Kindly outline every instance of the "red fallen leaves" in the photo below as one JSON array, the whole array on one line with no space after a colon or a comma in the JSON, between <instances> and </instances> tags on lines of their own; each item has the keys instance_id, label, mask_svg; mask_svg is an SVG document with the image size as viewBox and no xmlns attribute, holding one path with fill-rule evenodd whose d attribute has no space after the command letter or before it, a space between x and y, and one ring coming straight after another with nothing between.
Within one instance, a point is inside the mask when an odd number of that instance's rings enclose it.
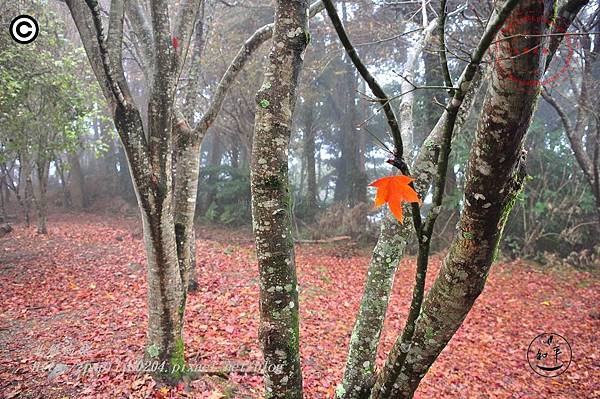
<instances>
[{"instance_id":1,"label":"red fallen leaves","mask_svg":"<svg viewBox=\"0 0 600 399\"><path fill-rule=\"evenodd\" d=\"M230 236L242 233L212 229L198 235L203 238L209 233L219 241L198 239L199 291L188 298L185 333L186 354L189 365L217 369L231 365L251 373L233 373L225 383L217 377L193 381L189 392L173 386L166 392L149 377L123 371L125 366L143 353L147 315L144 266L144 252L138 220L88 214L50 215L49 236L44 238L16 223L14 232L0 240L0 392L31 398L130 399L167 398L215 399L235 387L234 399L263 398L262 376L256 372L262 361L258 340L258 275L252 243L235 244ZM569 270L555 271L518 262L493 266L485 290L464 323L421 384L414 399L437 398L522 398L593 398L599 396L600 355L596 346L600 322L596 317L600 300L600 279L592 273ZM349 247L306 246L297 249L302 364L306 399L328 399L341 378L371 252L349 257ZM551 380L532 373L526 359L527 346L537 334L550 331L564 334L573 347L573 363L563 375ZM377 362L379 367L405 323L415 272L414 259L406 258L398 268ZM432 258L426 287L430 286L440 267L440 258ZM69 370L50 381L48 377L55 364L68 364ZM77 367L87 363L113 366L85 372Z\"/></svg>"},{"instance_id":2,"label":"red fallen leaves","mask_svg":"<svg viewBox=\"0 0 600 399\"><path fill-rule=\"evenodd\" d=\"M415 190L408 184L415 180L408 176L402 175L381 178L369 184L377 189L375 202L375 206L378 207L386 203L392 213L399 221L401 223L403 222L402 201L414 203L415 202L419 203L421 202Z\"/></svg>"}]
</instances>

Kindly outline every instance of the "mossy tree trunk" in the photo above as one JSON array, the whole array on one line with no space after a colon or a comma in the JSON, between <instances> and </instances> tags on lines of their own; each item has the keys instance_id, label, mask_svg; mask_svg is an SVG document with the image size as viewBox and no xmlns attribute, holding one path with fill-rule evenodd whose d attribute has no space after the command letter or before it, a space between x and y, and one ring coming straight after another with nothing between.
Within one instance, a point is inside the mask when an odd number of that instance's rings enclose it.
<instances>
[{"instance_id":1,"label":"mossy tree trunk","mask_svg":"<svg viewBox=\"0 0 600 399\"><path fill-rule=\"evenodd\" d=\"M382 227L382 231L372 258L357 323L351 339L349 355L344 379L336 392L336 397L351 397L356 398L369 397L373 374L371 359L377 351L378 338L377 334L385 314L389 292L395 271L395 264L402 255L403 249L413 230L407 226L400 229L395 221L385 218ZM422 198L428 191L433 177L436 173L439 157L448 129L451 137L453 128L459 130L470 110L481 81L481 73L477 71L477 66L481 61L485 51L517 2L500 2L496 5L501 12L494 16L494 23L489 23L486 31L472 56L472 63L465 68L453 91L451 101L420 149L414 164L413 173L416 188ZM508 180L504 201L503 217L507 215L505 209L509 208L521 184L522 171L515 167L515 173L505 172L503 177ZM511 101L516 102L522 101L525 106L524 111L519 104L504 108L508 114L518 108L518 113L511 116L517 119L535 103L535 93L524 93L521 89ZM397 381L385 372L380 374L379 388L384 380L391 389ZM528 74L540 73L539 64L525 70L525 75L517 75L526 80ZM379 397L408 397L413 393L399 392L396 388L392 396L388 393ZM393 359L397 358L403 365L405 354L398 356L398 352L393 352L388 363L394 365ZM541 5L548 21L554 8ZM520 125L519 130L513 134L521 138L524 131ZM517 65L512 73L519 74L523 72ZM549 52L551 57L557 46L551 46ZM396 259L383 256L387 254L398 255ZM404 345L410 348L413 337ZM501 234L498 230L494 238L499 240ZM416 379L423 378L426 369ZM519 151L520 140L515 148ZM503 166L497 171L506 171ZM466 306L465 313L469 310L471 306ZM520 28L528 29L515 22ZM538 22L544 18L537 16ZM378 397L378 393L373 393L373 397ZM439 213L440 208L432 210ZM502 218L500 226L505 222ZM399 336L399 344L403 343ZM536 4L528 7L535 8ZM529 27L535 29L540 26ZM518 83L513 87L519 87Z\"/></svg>"},{"instance_id":2,"label":"mossy tree trunk","mask_svg":"<svg viewBox=\"0 0 600 399\"><path fill-rule=\"evenodd\" d=\"M290 197L288 179L288 150L299 75L303 64L304 52L309 40L308 23L308 3L304 0L277 0L275 22L271 49L266 67L264 83L256 95L257 107L253 143L251 169L252 214L260 278L260 340L264 358L265 398L303 398L299 348L298 294L291 221Z\"/></svg>"},{"instance_id":3,"label":"mossy tree trunk","mask_svg":"<svg viewBox=\"0 0 600 399\"><path fill-rule=\"evenodd\" d=\"M504 225L525 178L522 142L531 120L539 92L537 84L529 86L523 82L539 82L544 72L545 58L544 52L526 52L532 48L545 48L547 39L542 37L548 30L547 21L553 9L553 4L539 0L521 1L498 36L498 40L508 36L519 36L520 40L503 40L502 45L494 47L493 58L497 60L492 72L490 84L484 103L469 160L464 200L465 208L461 215L457 233L438 275L423 304L411 342L396 342L372 392L372 398L411 398L421 380L463 321L483 288L491 265L495 256ZM397 362L400 357L406 357L404 362ZM497 11L505 2L498 2Z\"/></svg>"},{"instance_id":4,"label":"mossy tree trunk","mask_svg":"<svg viewBox=\"0 0 600 399\"><path fill-rule=\"evenodd\" d=\"M96 78L108 104L125 152L143 222L145 246L148 262L148 308L149 316L146 355L159 365L157 376L170 382L175 382L181 377L184 359L182 332L187 283L195 259L193 225L197 186L199 149L205 134L216 118L227 93L237 76L260 45L270 38L273 32L273 24L266 25L257 30L241 47L219 82L208 108L196 126L192 128L176 104L177 84L185 62L202 0L184 0L178 3L176 12L170 14L167 0L153 0L147 9L132 1L111 0L107 30L97 0L66 0ZM124 19L126 13L138 56L141 61L148 99L137 105L132 95L123 67ZM188 94L177 99L193 108L195 103L187 101L201 91L195 86ZM322 9L317 3L311 7L311 17ZM199 52L192 57L197 65Z\"/></svg>"}]
</instances>

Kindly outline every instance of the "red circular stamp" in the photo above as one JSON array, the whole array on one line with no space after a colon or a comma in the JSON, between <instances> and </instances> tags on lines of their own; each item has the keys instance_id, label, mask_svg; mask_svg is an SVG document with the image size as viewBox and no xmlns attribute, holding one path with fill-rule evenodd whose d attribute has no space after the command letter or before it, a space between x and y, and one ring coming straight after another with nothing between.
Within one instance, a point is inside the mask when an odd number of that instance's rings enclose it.
<instances>
[{"instance_id":1,"label":"red circular stamp","mask_svg":"<svg viewBox=\"0 0 600 399\"><path fill-rule=\"evenodd\" d=\"M501 31L503 37L496 39L495 65L503 76L518 84L524 90L531 90L541 87L553 87L568 77L567 71L571 70L576 42L572 36L559 29L550 35L551 28L555 22L540 15L523 15L511 18ZM540 61L545 63L549 56L553 58L545 72L535 75L531 68L523 68L525 56L530 59L532 55L537 56ZM562 45L552 55L549 46L552 41L560 38L562 34Z\"/></svg>"}]
</instances>

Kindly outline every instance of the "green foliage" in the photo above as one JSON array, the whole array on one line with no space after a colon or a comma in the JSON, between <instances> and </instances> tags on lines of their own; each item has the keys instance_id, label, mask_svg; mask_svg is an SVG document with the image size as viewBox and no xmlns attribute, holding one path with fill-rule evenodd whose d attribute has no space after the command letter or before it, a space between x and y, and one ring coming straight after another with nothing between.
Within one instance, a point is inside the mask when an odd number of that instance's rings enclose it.
<instances>
[{"instance_id":1,"label":"green foliage","mask_svg":"<svg viewBox=\"0 0 600 399\"><path fill-rule=\"evenodd\" d=\"M540 261L545 252L566 256L573 251L593 248L598 233L594 221L596 217L593 196L575 160L564 132L560 128L549 130L538 117L531 125L527 142L528 151L527 170L530 176L525 189L519 196L506 228L507 232L504 242L505 253L513 257L529 257Z\"/></svg>"},{"instance_id":2,"label":"green foliage","mask_svg":"<svg viewBox=\"0 0 600 399\"><path fill-rule=\"evenodd\" d=\"M225 224L244 224L249 222L251 217L250 202L250 177L248 171L227 166L209 166L201 169L198 195L199 203L204 202L206 211L201 216L210 221Z\"/></svg>"},{"instance_id":3,"label":"green foliage","mask_svg":"<svg viewBox=\"0 0 600 399\"><path fill-rule=\"evenodd\" d=\"M17 158L23 161L34 159L38 161L52 161L64 151L74 151L81 146L80 137L90 130L90 123L93 112L89 99L89 86L81 72L86 70L86 59L83 50L75 47L63 36L64 28L60 25L59 18L49 10L45 10L45 14L37 16L43 26L37 39L31 44L21 45L14 42L5 34L0 39L0 87L4 87L0 95L0 161Z\"/></svg>"}]
</instances>

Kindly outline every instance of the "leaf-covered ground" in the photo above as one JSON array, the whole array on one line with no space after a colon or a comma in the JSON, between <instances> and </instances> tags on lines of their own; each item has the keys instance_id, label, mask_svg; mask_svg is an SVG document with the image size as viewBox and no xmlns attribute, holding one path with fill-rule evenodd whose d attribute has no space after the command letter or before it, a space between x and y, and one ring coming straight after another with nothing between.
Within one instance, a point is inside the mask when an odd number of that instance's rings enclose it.
<instances>
[{"instance_id":1,"label":"leaf-covered ground","mask_svg":"<svg viewBox=\"0 0 600 399\"><path fill-rule=\"evenodd\" d=\"M257 340L258 318L258 284L252 242L218 231L198 241L200 291L190 297L187 313L186 340L189 365L205 374L187 387L167 388L156 385L152 379L136 372L136 361L142 356L146 322L144 255L138 219L82 214L51 216L49 234L46 238L20 225L0 242L0 392L4 398L224 398L259 398L261 393L260 354ZM417 393L416 398L600 398L599 308L600 280L596 274L571 270L546 269L522 262L494 265L485 290L464 324L427 375ZM345 355L364 280L368 256L354 254L347 248L306 245L297 248L300 288L302 355L306 398L329 398L342 374ZM555 332L570 340L574 360L566 372L555 379L545 378L532 373L525 356L530 340L542 332ZM403 260L396 278L380 359L392 344L406 316L414 272L414 259ZM432 261L429 284L440 266L439 259Z\"/></svg>"}]
</instances>

